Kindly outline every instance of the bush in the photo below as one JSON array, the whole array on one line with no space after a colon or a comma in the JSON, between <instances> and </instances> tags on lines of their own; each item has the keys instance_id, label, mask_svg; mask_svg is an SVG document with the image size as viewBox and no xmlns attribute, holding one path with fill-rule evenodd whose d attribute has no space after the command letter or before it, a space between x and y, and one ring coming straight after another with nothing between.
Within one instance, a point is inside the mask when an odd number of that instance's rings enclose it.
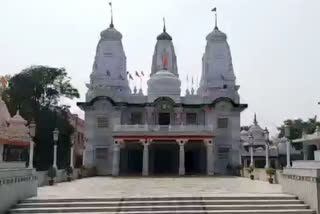
<instances>
[{"instance_id":1,"label":"bush","mask_svg":"<svg viewBox=\"0 0 320 214\"><path fill-rule=\"evenodd\" d=\"M70 166L69 165L66 169L66 172L68 176L72 175L73 173L73 168Z\"/></svg>"},{"instance_id":2,"label":"bush","mask_svg":"<svg viewBox=\"0 0 320 214\"><path fill-rule=\"evenodd\" d=\"M268 168L267 170L266 168L266 173L270 178L274 175L276 174L276 169L272 168Z\"/></svg>"},{"instance_id":3,"label":"bush","mask_svg":"<svg viewBox=\"0 0 320 214\"><path fill-rule=\"evenodd\" d=\"M48 176L49 178L54 179L57 175L57 171L55 167L51 166L48 170Z\"/></svg>"},{"instance_id":4,"label":"bush","mask_svg":"<svg viewBox=\"0 0 320 214\"><path fill-rule=\"evenodd\" d=\"M247 168L248 173L250 173L250 174L254 171L254 167L251 166Z\"/></svg>"}]
</instances>

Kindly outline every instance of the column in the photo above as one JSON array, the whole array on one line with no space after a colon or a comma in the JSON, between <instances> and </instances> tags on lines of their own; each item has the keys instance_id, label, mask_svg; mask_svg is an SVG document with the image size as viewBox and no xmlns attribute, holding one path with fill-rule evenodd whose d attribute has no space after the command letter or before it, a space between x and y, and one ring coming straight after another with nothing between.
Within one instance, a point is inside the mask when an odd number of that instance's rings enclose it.
<instances>
[{"instance_id":1,"label":"column","mask_svg":"<svg viewBox=\"0 0 320 214\"><path fill-rule=\"evenodd\" d=\"M254 163L253 154L253 145L250 145L250 167L254 167Z\"/></svg>"},{"instance_id":2,"label":"column","mask_svg":"<svg viewBox=\"0 0 320 214\"><path fill-rule=\"evenodd\" d=\"M3 157L4 149L4 145L2 144L0 144L0 163L3 162Z\"/></svg>"},{"instance_id":3,"label":"column","mask_svg":"<svg viewBox=\"0 0 320 214\"><path fill-rule=\"evenodd\" d=\"M206 140L205 143L206 143L207 151L207 175L213 175L214 173L214 165L213 148L213 141L211 140Z\"/></svg>"},{"instance_id":4,"label":"column","mask_svg":"<svg viewBox=\"0 0 320 214\"><path fill-rule=\"evenodd\" d=\"M74 168L74 144L72 144L70 150L70 167Z\"/></svg>"},{"instance_id":5,"label":"column","mask_svg":"<svg viewBox=\"0 0 320 214\"><path fill-rule=\"evenodd\" d=\"M184 147L186 142L188 141L185 140L178 140L179 148L179 175L185 175L185 147Z\"/></svg>"},{"instance_id":6,"label":"column","mask_svg":"<svg viewBox=\"0 0 320 214\"><path fill-rule=\"evenodd\" d=\"M291 163L289 162L291 162L290 157L291 147L291 143L289 139L287 137L286 141L287 140L286 144L286 148L287 160L287 167L286 165L287 168L291 167Z\"/></svg>"},{"instance_id":7,"label":"column","mask_svg":"<svg viewBox=\"0 0 320 214\"><path fill-rule=\"evenodd\" d=\"M114 176L118 176L119 174L120 158L120 142L118 141L114 141L113 148L113 154L112 171L112 175Z\"/></svg>"},{"instance_id":8,"label":"column","mask_svg":"<svg viewBox=\"0 0 320 214\"><path fill-rule=\"evenodd\" d=\"M53 156L54 154L53 161L53 167L57 169L58 169L57 164L57 144L55 141L54 148L54 152Z\"/></svg>"},{"instance_id":9,"label":"column","mask_svg":"<svg viewBox=\"0 0 320 214\"><path fill-rule=\"evenodd\" d=\"M33 168L33 163L34 149L34 143L32 139L30 139L29 152L29 164L28 168Z\"/></svg>"},{"instance_id":10,"label":"column","mask_svg":"<svg viewBox=\"0 0 320 214\"><path fill-rule=\"evenodd\" d=\"M307 146L304 142L303 144L303 160L308 160L308 144Z\"/></svg>"},{"instance_id":11,"label":"column","mask_svg":"<svg viewBox=\"0 0 320 214\"><path fill-rule=\"evenodd\" d=\"M270 144L266 143L265 150L266 159L266 163L265 168L267 168L265 169L270 168L269 155L269 145Z\"/></svg>"},{"instance_id":12,"label":"column","mask_svg":"<svg viewBox=\"0 0 320 214\"><path fill-rule=\"evenodd\" d=\"M148 176L149 174L149 144L148 140L143 140L139 141L142 142L143 146L143 160L142 175L144 176Z\"/></svg>"}]
</instances>

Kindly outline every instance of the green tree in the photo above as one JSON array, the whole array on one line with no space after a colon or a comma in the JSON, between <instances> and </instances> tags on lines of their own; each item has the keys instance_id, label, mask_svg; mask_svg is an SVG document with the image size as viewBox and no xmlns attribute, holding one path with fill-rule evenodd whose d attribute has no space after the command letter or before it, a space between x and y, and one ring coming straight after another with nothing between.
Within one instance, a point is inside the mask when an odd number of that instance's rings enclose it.
<instances>
[{"instance_id":1,"label":"green tree","mask_svg":"<svg viewBox=\"0 0 320 214\"><path fill-rule=\"evenodd\" d=\"M2 95L3 99L6 103L11 114L13 115L19 107L20 113L27 121L35 120L37 127L35 139L36 146L35 149L35 165L37 169L42 170L47 169L52 163L53 139L52 134L53 128L58 128L60 132L58 146L58 164L61 168L67 166L69 159L70 139L73 129L68 120L67 113L68 106L59 104L59 102L62 97L73 98L79 98L78 90L71 85L70 80L64 68L56 68L44 66L32 66L15 75L10 78L9 85L4 91Z\"/></svg>"},{"instance_id":2,"label":"green tree","mask_svg":"<svg viewBox=\"0 0 320 214\"><path fill-rule=\"evenodd\" d=\"M316 116L313 118L311 118L305 121L304 121L301 119L297 119L293 120L289 119L285 121L284 122L279 128L278 126L279 133L278 137L280 138L284 137L284 130L285 124L288 124L290 127L290 134L289 139L291 139L292 140L301 138L304 130L306 133L307 134L311 134L315 132L317 126L320 126L320 122L317 121L317 117ZM302 145L300 144L294 144L293 147L294 145L296 149L302 149Z\"/></svg>"}]
</instances>

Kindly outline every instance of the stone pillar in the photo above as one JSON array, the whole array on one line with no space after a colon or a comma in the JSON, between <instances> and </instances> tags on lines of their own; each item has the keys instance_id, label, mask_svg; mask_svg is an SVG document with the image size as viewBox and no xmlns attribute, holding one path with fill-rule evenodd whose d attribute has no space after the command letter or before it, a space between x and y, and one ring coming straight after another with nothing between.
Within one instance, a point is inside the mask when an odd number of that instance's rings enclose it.
<instances>
[{"instance_id":1,"label":"stone pillar","mask_svg":"<svg viewBox=\"0 0 320 214\"><path fill-rule=\"evenodd\" d=\"M120 141L115 140L113 146L113 154L112 171L112 176L117 176L119 175L120 157Z\"/></svg>"},{"instance_id":2,"label":"stone pillar","mask_svg":"<svg viewBox=\"0 0 320 214\"><path fill-rule=\"evenodd\" d=\"M70 167L74 168L74 144L72 144L70 150Z\"/></svg>"},{"instance_id":3,"label":"stone pillar","mask_svg":"<svg viewBox=\"0 0 320 214\"><path fill-rule=\"evenodd\" d=\"M57 169L58 169L57 164L57 143L56 141L54 145L53 160L53 167Z\"/></svg>"},{"instance_id":4,"label":"stone pillar","mask_svg":"<svg viewBox=\"0 0 320 214\"><path fill-rule=\"evenodd\" d=\"M286 165L287 168L291 167L291 162L290 157L291 159L290 155L291 149L291 143L289 139L285 139L287 140L286 143L286 147L287 161L287 167Z\"/></svg>"},{"instance_id":5,"label":"stone pillar","mask_svg":"<svg viewBox=\"0 0 320 214\"><path fill-rule=\"evenodd\" d=\"M267 142L265 148L266 162L265 166L266 170L268 168L270 168L269 155L269 145Z\"/></svg>"},{"instance_id":6,"label":"stone pillar","mask_svg":"<svg viewBox=\"0 0 320 214\"><path fill-rule=\"evenodd\" d=\"M3 162L3 157L4 149L4 145L2 144L0 144L0 163Z\"/></svg>"},{"instance_id":7,"label":"stone pillar","mask_svg":"<svg viewBox=\"0 0 320 214\"><path fill-rule=\"evenodd\" d=\"M308 144L307 146L304 142L303 145L303 158L304 160L308 160Z\"/></svg>"},{"instance_id":8,"label":"stone pillar","mask_svg":"<svg viewBox=\"0 0 320 214\"><path fill-rule=\"evenodd\" d=\"M205 140L206 145L207 149L207 175L213 175L214 173L214 165L213 148L213 141L211 140Z\"/></svg>"},{"instance_id":9,"label":"stone pillar","mask_svg":"<svg viewBox=\"0 0 320 214\"><path fill-rule=\"evenodd\" d=\"M178 140L179 148L179 175L185 175L185 143L188 141L184 140Z\"/></svg>"},{"instance_id":10,"label":"stone pillar","mask_svg":"<svg viewBox=\"0 0 320 214\"><path fill-rule=\"evenodd\" d=\"M142 143L143 147L143 160L142 175L144 176L148 176L149 174L149 144L148 140L141 140L140 142Z\"/></svg>"},{"instance_id":11,"label":"stone pillar","mask_svg":"<svg viewBox=\"0 0 320 214\"><path fill-rule=\"evenodd\" d=\"M31 138L30 140L29 151L29 164L28 168L33 168L33 163L34 149L34 142Z\"/></svg>"},{"instance_id":12,"label":"stone pillar","mask_svg":"<svg viewBox=\"0 0 320 214\"><path fill-rule=\"evenodd\" d=\"M253 154L253 147L254 146L250 145L250 167L254 167L254 163Z\"/></svg>"}]
</instances>

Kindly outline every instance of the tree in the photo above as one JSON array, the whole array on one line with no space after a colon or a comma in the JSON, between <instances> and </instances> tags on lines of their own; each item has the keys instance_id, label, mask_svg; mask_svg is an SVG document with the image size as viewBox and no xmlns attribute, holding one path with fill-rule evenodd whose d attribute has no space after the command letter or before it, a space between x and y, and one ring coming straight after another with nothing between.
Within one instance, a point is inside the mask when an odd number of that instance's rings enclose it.
<instances>
[{"instance_id":1,"label":"tree","mask_svg":"<svg viewBox=\"0 0 320 214\"><path fill-rule=\"evenodd\" d=\"M320 126L320 122L317 121L317 117L316 116L313 118L311 118L305 121L304 121L301 119L297 119L293 120L289 119L283 122L285 123L279 127L278 126L279 133L278 137L280 138L284 137L284 130L285 124L288 124L290 127L290 134L289 139L292 140L301 138L304 130L306 133L307 134L311 134L315 132L317 126ZM303 145L299 144L294 144L293 147L294 145L296 149L301 149Z\"/></svg>"},{"instance_id":2,"label":"tree","mask_svg":"<svg viewBox=\"0 0 320 214\"><path fill-rule=\"evenodd\" d=\"M70 80L64 68L56 68L44 66L32 66L15 75L10 78L9 86L4 91L2 95L4 99L12 116L19 107L20 113L27 121L35 120L37 127L35 139L36 146L35 151L35 165L37 169L42 170L47 169L52 163L53 140L52 133L53 129L57 127L60 131L58 149L58 165L62 167L66 166L68 161L68 152L70 148L70 137L74 130L68 120L67 113L68 106L59 104L61 97L74 98L79 98L78 90L71 85Z\"/></svg>"}]
</instances>

